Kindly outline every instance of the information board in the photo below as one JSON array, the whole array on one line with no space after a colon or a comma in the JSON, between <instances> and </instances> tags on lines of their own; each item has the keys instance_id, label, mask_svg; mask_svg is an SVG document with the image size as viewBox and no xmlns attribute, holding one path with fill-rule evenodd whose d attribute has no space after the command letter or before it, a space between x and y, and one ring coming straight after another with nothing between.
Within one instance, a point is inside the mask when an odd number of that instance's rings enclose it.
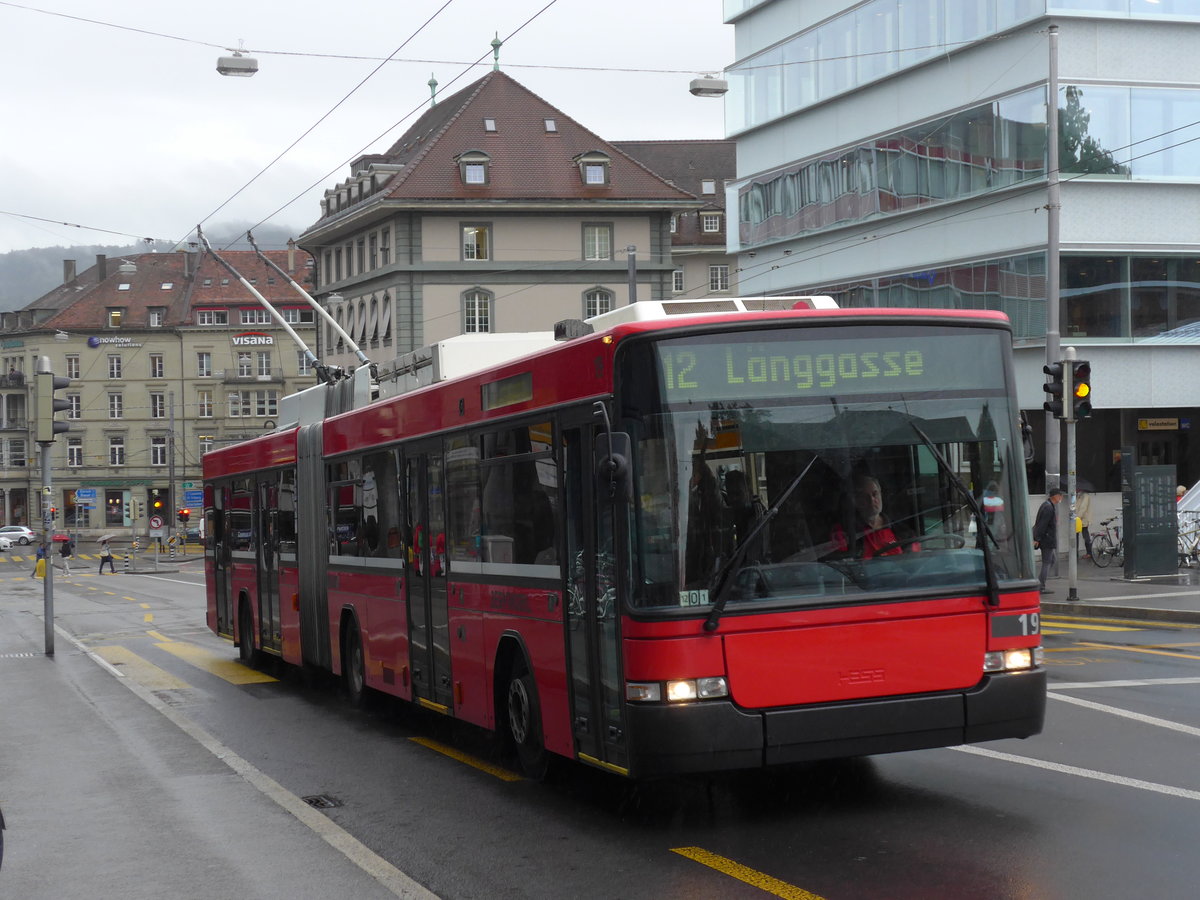
<instances>
[{"instance_id":1,"label":"information board","mask_svg":"<svg viewBox=\"0 0 1200 900\"><path fill-rule=\"evenodd\" d=\"M1177 546L1178 516L1175 488L1177 476L1175 466L1133 466L1128 490L1122 493L1125 550L1125 577L1174 574L1178 571L1178 550Z\"/></svg>"}]
</instances>

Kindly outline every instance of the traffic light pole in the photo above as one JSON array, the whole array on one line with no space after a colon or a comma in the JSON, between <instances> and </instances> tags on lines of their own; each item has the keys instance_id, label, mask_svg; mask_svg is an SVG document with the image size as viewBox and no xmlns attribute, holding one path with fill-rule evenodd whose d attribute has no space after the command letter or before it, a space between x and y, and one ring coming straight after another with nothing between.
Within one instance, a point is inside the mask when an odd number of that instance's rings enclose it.
<instances>
[{"instance_id":1,"label":"traffic light pole","mask_svg":"<svg viewBox=\"0 0 1200 900\"><path fill-rule=\"evenodd\" d=\"M43 488L40 496L43 527L42 543L44 570L43 587L44 609L44 633L45 655L53 657L54 653L54 608L52 552L51 554L53 524L49 512L52 500L52 489L51 446L43 441L40 445L40 450Z\"/></svg>"},{"instance_id":2,"label":"traffic light pole","mask_svg":"<svg viewBox=\"0 0 1200 900\"><path fill-rule=\"evenodd\" d=\"M1067 493L1069 500L1069 525L1067 538L1068 558L1068 601L1078 601L1078 573L1076 496L1077 478L1076 455L1076 418L1074 398L1075 394L1075 379L1074 364L1076 357L1076 349L1069 345L1064 352L1063 374L1065 399L1064 406L1066 439Z\"/></svg>"}]
</instances>

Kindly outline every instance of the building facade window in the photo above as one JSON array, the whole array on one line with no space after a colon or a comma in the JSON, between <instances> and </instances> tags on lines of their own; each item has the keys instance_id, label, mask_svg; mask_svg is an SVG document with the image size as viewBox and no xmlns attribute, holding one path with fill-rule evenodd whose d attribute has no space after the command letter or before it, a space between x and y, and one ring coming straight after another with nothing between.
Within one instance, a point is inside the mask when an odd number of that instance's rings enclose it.
<instances>
[{"instance_id":1,"label":"building facade window","mask_svg":"<svg viewBox=\"0 0 1200 900\"><path fill-rule=\"evenodd\" d=\"M611 223L583 223L583 258L588 261L611 260L613 256L613 227Z\"/></svg>"},{"instance_id":2,"label":"building facade window","mask_svg":"<svg viewBox=\"0 0 1200 900\"><path fill-rule=\"evenodd\" d=\"M476 290L465 293L462 299L462 309L463 333L483 333L492 331L492 312L493 296L488 292Z\"/></svg>"},{"instance_id":3,"label":"building facade window","mask_svg":"<svg viewBox=\"0 0 1200 900\"><path fill-rule=\"evenodd\" d=\"M926 122L855 146L839 148L737 184L737 229L732 231L738 250L862 221L908 213L916 208L934 206L1046 177L1046 147L1044 119L1045 88L1038 87Z\"/></svg>"},{"instance_id":4,"label":"building facade window","mask_svg":"<svg viewBox=\"0 0 1200 900\"><path fill-rule=\"evenodd\" d=\"M197 318L197 324L200 326L222 326L228 324L228 311L224 310L209 310L198 310L196 314Z\"/></svg>"},{"instance_id":5,"label":"building facade window","mask_svg":"<svg viewBox=\"0 0 1200 900\"><path fill-rule=\"evenodd\" d=\"M460 176L463 184L469 186L481 186L490 183L490 157L482 151L468 151L455 157L460 169Z\"/></svg>"},{"instance_id":6,"label":"building facade window","mask_svg":"<svg viewBox=\"0 0 1200 900\"><path fill-rule=\"evenodd\" d=\"M67 377L77 381L81 377L80 372L80 358L78 354L68 354L65 359L66 363L66 373Z\"/></svg>"},{"instance_id":7,"label":"building facade window","mask_svg":"<svg viewBox=\"0 0 1200 900\"><path fill-rule=\"evenodd\" d=\"M722 229L722 215L718 213L702 213L701 218L702 232L707 233L719 233Z\"/></svg>"},{"instance_id":8,"label":"building facade window","mask_svg":"<svg viewBox=\"0 0 1200 900\"><path fill-rule=\"evenodd\" d=\"M253 357L251 353L247 351L239 351L237 355L237 376L245 378L252 377L254 373L253 366Z\"/></svg>"},{"instance_id":9,"label":"building facade window","mask_svg":"<svg viewBox=\"0 0 1200 900\"><path fill-rule=\"evenodd\" d=\"M491 224L469 224L465 223L461 226L462 234L462 260L488 260L492 259L491 238Z\"/></svg>"},{"instance_id":10,"label":"building facade window","mask_svg":"<svg viewBox=\"0 0 1200 900\"><path fill-rule=\"evenodd\" d=\"M312 363L310 358L305 351L297 351L297 372L300 377L306 377L312 374Z\"/></svg>"},{"instance_id":11,"label":"building facade window","mask_svg":"<svg viewBox=\"0 0 1200 900\"><path fill-rule=\"evenodd\" d=\"M158 392L152 392L150 395L150 406L151 418L158 419L166 418L166 409L165 394Z\"/></svg>"},{"instance_id":12,"label":"building facade window","mask_svg":"<svg viewBox=\"0 0 1200 900\"><path fill-rule=\"evenodd\" d=\"M163 326L165 319L165 310L159 308L149 309L149 326L153 328L159 328Z\"/></svg>"},{"instance_id":13,"label":"building facade window","mask_svg":"<svg viewBox=\"0 0 1200 900\"><path fill-rule=\"evenodd\" d=\"M272 375L272 369L271 365L272 355L271 351L256 351L257 375L266 377Z\"/></svg>"},{"instance_id":14,"label":"building facade window","mask_svg":"<svg viewBox=\"0 0 1200 900\"><path fill-rule=\"evenodd\" d=\"M83 444L81 438L69 438L67 445L67 463L69 468L77 468L82 467L84 463Z\"/></svg>"},{"instance_id":15,"label":"building facade window","mask_svg":"<svg viewBox=\"0 0 1200 900\"><path fill-rule=\"evenodd\" d=\"M280 310L281 315L285 322L289 324L302 324L306 323L310 324L315 322L315 313L312 309L296 308L293 307Z\"/></svg>"},{"instance_id":16,"label":"building facade window","mask_svg":"<svg viewBox=\"0 0 1200 900\"><path fill-rule=\"evenodd\" d=\"M702 179L701 184L701 194L706 195L711 195L716 193L716 183L715 179Z\"/></svg>"},{"instance_id":17,"label":"building facade window","mask_svg":"<svg viewBox=\"0 0 1200 900\"><path fill-rule=\"evenodd\" d=\"M709 290L712 292L726 292L730 289L729 276L729 265L709 265Z\"/></svg>"},{"instance_id":18,"label":"building facade window","mask_svg":"<svg viewBox=\"0 0 1200 900\"><path fill-rule=\"evenodd\" d=\"M108 407L110 419L119 419L123 418L123 395L120 393L108 393Z\"/></svg>"},{"instance_id":19,"label":"building facade window","mask_svg":"<svg viewBox=\"0 0 1200 900\"><path fill-rule=\"evenodd\" d=\"M201 351L197 353L197 377L212 377L212 357L211 352Z\"/></svg>"},{"instance_id":20,"label":"building facade window","mask_svg":"<svg viewBox=\"0 0 1200 900\"><path fill-rule=\"evenodd\" d=\"M672 275L672 291L675 293L682 293L685 289L685 278L683 269L674 269Z\"/></svg>"},{"instance_id":21,"label":"building facade window","mask_svg":"<svg viewBox=\"0 0 1200 900\"><path fill-rule=\"evenodd\" d=\"M213 400L212 391L208 390L202 390L197 392L197 416L200 418L211 418L213 415Z\"/></svg>"},{"instance_id":22,"label":"building facade window","mask_svg":"<svg viewBox=\"0 0 1200 900\"><path fill-rule=\"evenodd\" d=\"M165 378L165 366L164 355L160 353L150 353L149 358L150 378L157 379Z\"/></svg>"},{"instance_id":23,"label":"building facade window","mask_svg":"<svg viewBox=\"0 0 1200 900\"><path fill-rule=\"evenodd\" d=\"M110 328L120 328L123 316L123 310L119 308L112 308L107 311L107 326Z\"/></svg>"},{"instance_id":24,"label":"building facade window","mask_svg":"<svg viewBox=\"0 0 1200 900\"><path fill-rule=\"evenodd\" d=\"M65 395L69 405L67 412L67 418L73 420L77 420L81 419L81 395L77 393L73 393Z\"/></svg>"},{"instance_id":25,"label":"building facade window","mask_svg":"<svg viewBox=\"0 0 1200 900\"><path fill-rule=\"evenodd\" d=\"M611 311L613 307L613 296L610 291L603 289L593 289L584 294L584 318L590 318Z\"/></svg>"},{"instance_id":26,"label":"building facade window","mask_svg":"<svg viewBox=\"0 0 1200 900\"><path fill-rule=\"evenodd\" d=\"M166 466L168 462L167 455L168 446L166 437L151 437L151 455L150 464L153 466Z\"/></svg>"},{"instance_id":27,"label":"building facade window","mask_svg":"<svg viewBox=\"0 0 1200 900\"><path fill-rule=\"evenodd\" d=\"M255 308L245 308L240 310L240 323L244 325L257 325L270 324L271 320L270 312L260 306Z\"/></svg>"},{"instance_id":28,"label":"building facade window","mask_svg":"<svg viewBox=\"0 0 1200 900\"><path fill-rule=\"evenodd\" d=\"M391 252L390 239L390 228L383 228L380 232L380 257L381 265L385 266L390 264L390 256Z\"/></svg>"},{"instance_id":29,"label":"building facade window","mask_svg":"<svg viewBox=\"0 0 1200 900\"><path fill-rule=\"evenodd\" d=\"M200 455L202 455L213 450L215 445L215 441L213 437L209 436L201 436L198 441L198 448Z\"/></svg>"},{"instance_id":30,"label":"building facade window","mask_svg":"<svg viewBox=\"0 0 1200 900\"><path fill-rule=\"evenodd\" d=\"M255 415L259 417L270 417L277 416L278 412L278 395L276 391L272 390L262 390L254 392L255 408Z\"/></svg>"},{"instance_id":31,"label":"building facade window","mask_svg":"<svg viewBox=\"0 0 1200 900\"><path fill-rule=\"evenodd\" d=\"M121 379L123 369L121 355L111 354L107 356L108 370L108 379Z\"/></svg>"},{"instance_id":32,"label":"building facade window","mask_svg":"<svg viewBox=\"0 0 1200 900\"><path fill-rule=\"evenodd\" d=\"M110 436L108 439L108 457L110 466L124 466L126 462L125 442L123 437L117 436Z\"/></svg>"},{"instance_id":33,"label":"building facade window","mask_svg":"<svg viewBox=\"0 0 1200 900\"><path fill-rule=\"evenodd\" d=\"M369 236L369 261L370 269L373 270L378 267L378 234L373 232Z\"/></svg>"}]
</instances>

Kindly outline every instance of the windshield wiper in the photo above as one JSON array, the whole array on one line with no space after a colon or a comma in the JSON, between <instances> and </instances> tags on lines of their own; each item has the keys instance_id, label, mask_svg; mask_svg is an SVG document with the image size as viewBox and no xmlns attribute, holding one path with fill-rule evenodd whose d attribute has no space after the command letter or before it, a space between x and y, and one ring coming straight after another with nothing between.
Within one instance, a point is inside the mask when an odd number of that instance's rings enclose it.
<instances>
[{"instance_id":1,"label":"windshield wiper","mask_svg":"<svg viewBox=\"0 0 1200 900\"><path fill-rule=\"evenodd\" d=\"M983 554L989 606L1000 606L999 588L988 538L999 548L999 544L986 520L979 502L932 441L915 422L909 421L911 427L934 457L939 466L962 495L975 516L977 527L981 528L983 536L980 545Z\"/></svg>"},{"instance_id":2,"label":"windshield wiper","mask_svg":"<svg viewBox=\"0 0 1200 900\"><path fill-rule=\"evenodd\" d=\"M730 576L740 563L754 540L777 514L790 495L799 485L818 459L815 454L807 465L793 480L779 498L763 515L749 533L714 577L712 591L714 598L711 611L704 624L705 631L711 632L716 629L728 597L729 587L732 583Z\"/></svg>"}]
</instances>

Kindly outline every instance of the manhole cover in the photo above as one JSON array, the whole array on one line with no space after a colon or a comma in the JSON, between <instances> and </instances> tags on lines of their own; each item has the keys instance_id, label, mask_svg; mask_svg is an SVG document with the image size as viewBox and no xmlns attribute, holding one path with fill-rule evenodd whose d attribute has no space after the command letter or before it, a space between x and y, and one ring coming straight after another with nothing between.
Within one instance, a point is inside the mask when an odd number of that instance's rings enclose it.
<instances>
[{"instance_id":1,"label":"manhole cover","mask_svg":"<svg viewBox=\"0 0 1200 900\"><path fill-rule=\"evenodd\" d=\"M313 807L321 809L337 808L341 806L341 802L332 796L322 794L303 797L303 801Z\"/></svg>"}]
</instances>

